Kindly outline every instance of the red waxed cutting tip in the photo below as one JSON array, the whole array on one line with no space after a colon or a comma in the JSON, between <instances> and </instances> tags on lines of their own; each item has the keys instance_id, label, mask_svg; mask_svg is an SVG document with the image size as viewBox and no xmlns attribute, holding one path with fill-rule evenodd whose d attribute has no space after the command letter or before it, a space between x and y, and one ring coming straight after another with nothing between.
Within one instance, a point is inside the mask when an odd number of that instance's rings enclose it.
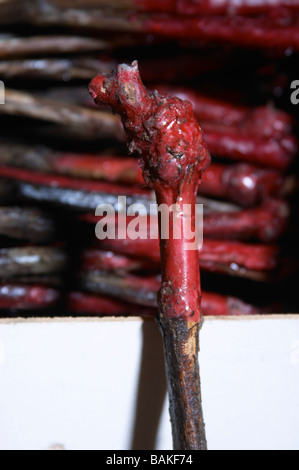
<instances>
[{"instance_id":1,"label":"red waxed cutting tip","mask_svg":"<svg viewBox=\"0 0 299 470\"><path fill-rule=\"evenodd\" d=\"M139 153L145 183L155 190L158 204L166 204L169 208L175 203L178 213L184 210L184 205L188 205L195 209L196 197L202 174L210 162L210 156L203 138L202 131L194 114L191 103L178 98L161 95L156 91L152 92L146 89L141 80L136 60L132 65L120 65L107 77L100 76L92 81L91 88L97 103L108 105L121 116L124 128L130 143L130 150ZM164 313L165 318L182 318L197 322L200 317L199 263L197 253L188 249L189 242L184 235L179 241L171 232L168 241L161 240L162 286L160 293L160 306L169 306ZM191 224L195 227L195 210L193 210ZM172 301L167 301L171 291Z\"/></svg>"},{"instance_id":2,"label":"red waxed cutting tip","mask_svg":"<svg viewBox=\"0 0 299 470\"><path fill-rule=\"evenodd\" d=\"M140 154L146 182L155 189L160 185L178 189L183 180L189 179L193 174L197 186L203 171L211 161L202 136L202 132L194 115L191 103L179 99L175 97L169 97L148 91L142 83L138 68L138 64L135 60L131 65L119 65L109 77L101 76L95 78L90 85L90 91L97 104L104 105L109 105L112 109L120 114L127 134L131 142L130 147L131 151L136 151Z\"/></svg>"},{"instance_id":3,"label":"red waxed cutting tip","mask_svg":"<svg viewBox=\"0 0 299 470\"><path fill-rule=\"evenodd\" d=\"M109 77L105 76L105 75L94 78L89 85L89 90L93 98L98 105L107 106L118 109L123 115L124 109L128 115L130 111L134 112L140 110L144 111L147 102L149 102L149 97L147 91L141 81L137 60L130 65L123 64L118 66Z\"/></svg>"}]
</instances>

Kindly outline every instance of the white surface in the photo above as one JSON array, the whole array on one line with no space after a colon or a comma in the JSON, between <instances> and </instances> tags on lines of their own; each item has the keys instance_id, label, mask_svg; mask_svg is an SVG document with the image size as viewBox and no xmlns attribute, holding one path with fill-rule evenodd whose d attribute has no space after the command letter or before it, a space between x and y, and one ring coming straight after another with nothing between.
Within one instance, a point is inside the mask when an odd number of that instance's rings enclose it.
<instances>
[{"instance_id":1,"label":"white surface","mask_svg":"<svg viewBox=\"0 0 299 470\"><path fill-rule=\"evenodd\" d=\"M0 450L35 450L52 448L121 450L130 449L133 437L136 408L139 409L138 428L134 431L140 445L144 448L152 441L155 425L155 415L159 416L159 397L162 404L164 395L163 362L159 335L155 323L149 322L143 323L137 320L98 321L62 320L42 321L0 322ZM209 449L234 449L299 450L299 316L250 319L209 319L205 321L201 336L201 369L204 411ZM166 400L157 437L157 449L171 449L171 435ZM138 386L143 340L145 344L141 390Z\"/></svg>"}]
</instances>

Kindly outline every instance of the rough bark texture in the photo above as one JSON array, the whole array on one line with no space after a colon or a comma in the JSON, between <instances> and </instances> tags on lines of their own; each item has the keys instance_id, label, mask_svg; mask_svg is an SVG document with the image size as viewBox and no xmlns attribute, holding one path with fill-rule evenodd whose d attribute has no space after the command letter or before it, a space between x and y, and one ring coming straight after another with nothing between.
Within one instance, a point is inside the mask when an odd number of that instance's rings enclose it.
<instances>
[{"instance_id":1,"label":"rough bark texture","mask_svg":"<svg viewBox=\"0 0 299 470\"><path fill-rule=\"evenodd\" d=\"M160 312L158 319L161 331L164 338L164 344L166 371L168 386L170 406L169 408L172 425L173 439L174 450L207 450L207 446L202 408L200 378L198 357L199 349L199 338L200 324L179 319L166 319Z\"/></svg>"}]
</instances>

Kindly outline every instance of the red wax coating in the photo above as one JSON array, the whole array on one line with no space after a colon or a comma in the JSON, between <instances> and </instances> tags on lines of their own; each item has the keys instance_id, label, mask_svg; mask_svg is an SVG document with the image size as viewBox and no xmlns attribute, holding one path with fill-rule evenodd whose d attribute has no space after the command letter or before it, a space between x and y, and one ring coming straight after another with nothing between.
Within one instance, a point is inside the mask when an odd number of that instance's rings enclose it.
<instances>
[{"instance_id":1,"label":"red wax coating","mask_svg":"<svg viewBox=\"0 0 299 470\"><path fill-rule=\"evenodd\" d=\"M292 133L295 122L294 118L286 112L276 109L272 106L262 106L247 111L249 112L244 116L243 122L239 122L238 127L244 132L267 138L274 138L278 139Z\"/></svg>"},{"instance_id":2,"label":"red wax coating","mask_svg":"<svg viewBox=\"0 0 299 470\"><path fill-rule=\"evenodd\" d=\"M139 184L144 184L144 182L141 169L136 158L131 158L104 156L70 154L69 154L58 154L52 159L53 165L53 170L61 174L69 175L81 178L100 179L114 183Z\"/></svg>"},{"instance_id":3,"label":"red wax coating","mask_svg":"<svg viewBox=\"0 0 299 470\"><path fill-rule=\"evenodd\" d=\"M109 298L78 294L73 303L73 307L76 311L88 313L107 315L124 314L148 316L149 300L153 307L150 311L150 315L156 315L156 299L154 293L159 289L159 283L156 277L148 277L143 279L135 276L128 276L126 272L122 272L118 270L119 265L124 266L130 271L135 269L137 261L143 264L144 260L139 260L125 256L121 256L111 252L106 252L93 249L87 249L83 256L85 269L97 272L101 276L97 280L96 290L102 292L101 296L107 292L108 287L112 287L112 292L118 292ZM223 315L241 315L258 313L257 309L251 305L245 304L240 300L232 297L228 297L208 292L203 292L202 307L202 311L204 316L214 315L218 316ZM127 310L129 305L124 305L119 299L128 300L128 297L135 307L131 310ZM143 305L142 310L138 311L136 305ZM114 299L116 294L119 300ZM112 279L109 273L113 273Z\"/></svg>"},{"instance_id":4,"label":"red wax coating","mask_svg":"<svg viewBox=\"0 0 299 470\"><path fill-rule=\"evenodd\" d=\"M243 134L234 129L229 131L218 128L214 126L205 127L205 138L210 150L213 155L224 157L234 160L243 161L264 167L267 167L283 171L287 170L293 162L298 150L298 143L295 137L287 134L280 139L266 139L251 135Z\"/></svg>"},{"instance_id":5,"label":"red wax coating","mask_svg":"<svg viewBox=\"0 0 299 470\"><path fill-rule=\"evenodd\" d=\"M230 296L224 296L217 294L204 291L203 293L202 304L203 316L227 316L252 315L262 313L258 308L249 304L245 303L241 300Z\"/></svg>"},{"instance_id":6,"label":"red wax coating","mask_svg":"<svg viewBox=\"0 0 299 470\"><path fill-rule=\"evenodd\" d=\"M90 248L85 250L82 255L81 264L81 269L84 271L94 271L98 270L105 271L111 271L119 273L130 271L149 270L155 269L157 265L154 263L144 259L136 259L125 256L111 252L107 251L102 251L98 249L94 249Z\"/></svg>"},{"instance_id":7,"label":"red wax coating","mask_svg":"<svg viewBox=\"0 0 299 470\"><path fill-rule=\"evenodd\" d=\"M58 187L86 191L120 195L148 195L149 192L140 188L127 187L108 183L82 179L77 179L64 176L41 173L12 167L0 166L0 177L12 179L38 185L45 186Z\"/></svg>"},{"instance_id":8,"label":"red wax coating","mask_svg":"<svg viewBox=\"0 0 299 470\"><path fill-rule=\"evenodd\" d=\"M203 182L200 188L200 193L226 199L245 207L255 206L268 197L284 197L288 195L288 191L292 189L292 180L284 177L281 173L275 170L261 168L245 163L232 165L212 164L203 176Z\"/></svg>"},{"instance_id":9,"label":"red wax coating","mask_svg":"<svg viewBox=\"0 0 299 470\"><path fill-rule=\"evenodd\" d=\"M278 110L271 106L262 106L255 108L251 108L247 106L239 106L235 104L218 99L213 98L186 87L179 87L163 85L157 85L159 92L179 97L181 99L190 101L193 105L195 114L199 121L203 123L207 122L220 124L224 126L235 127L239 130L250 135L266 137L267 138L278 138L292 132L294 121L293 117L284 111Z\"/></svg>"},{"instance_id":10,"label":"red wax coating","mask_svg":"<svg viewBox=\"0 0 299 470\"><path fill-rule=\"evenodd\" d=\"M199 253L199 257L202 269L213 272L223 272L218 268L224 265L231 267L236 274L243 269L258 271L271 271L277 268L278 264L280 251L277 246L260 244L253 244L234 241L218 240L205 239L202 247ZM116 253L132 256L137 258L141 257L151 260L159 265L160 261L159 244L158 240L151 239L147 240L138 239L136 240L127 239L123 240L118 239L114 240L110 240L98 241L98 245L101 249L110 250Z\"/></svg>"},{"instance_id":11,"label":"red wax coating","mask_svg":"<svg viewBox=\"0 0 299 470\"><path fill-rule=\"evenodd\" d=\"M278 200L267 200L260 207L238 212L214 214L207 214L204 219L204 237L222 238L226 239L229 238L236 239L252 237L264 242L273 242L278 240L285 232L287 228L290 216L290 210L289 206L286 202Z\"/></svg>"},{"instance_id":12,"label":"red wax coating","mask_svg":"<svg viewBox=\"0 0 299 470\"><path fill-rule=\"evenodd\" d=\"M291 179L286 178L279 172L275 170L256 167L256 166L244 163L232 165L225 165L216 163L212 163L202 177L202 183L199 189L200 194L204 194L229 200L245 207L257 205L266 198L271 196L282 198L288 194L288 188L292 190L292 183ZM72 175L78 178L101 179L113 183L120 183L144 185L144 181L140 167L136 158L121 157L115 156L103 156L68 154L59 154L52 159L53 163L53 171L56 170L59 174Z\"/></svg>"},{"instance_id":13,"label":"red wax coating","mask_svg":"<svg viewBox=\"0 0 299 470\"><path fill-rule=\"evenodd\" d=\"M96 316L133 316L154 317L158 311L154 308L141 306L131 303L118 300L114 298L96 295L88 294L81 292L70 292L67 297L67 308L71 313L95 315Z\"/></svg>"},{"instance_id":14,"label":"red wax coating","mask_svg":"<svg viewBox=\"0 0 299 470\"><path fill-rule=\"evenodd\" d=\"M48 308L57 303L60 297L60 293L54 289L42 286L34 285L25 285L9 284L11 285L2 284L0 287L0 309L32 310Z\"/></svg>"},{"instance_id":15,"label":"red wax coating","mask_svg":"<svg viewBox=\"0 0 299 470\"><path fill-rule=\"evenodd\" d=\"M245 163L241 164L227 165L212 163L208 169L203 175L203 179L199 193L229 200L245 207L255 206L269 196L283 198L294 189L294 178L286 178L276 170L261 168ZM42 163L36 167L39 172L48 171L75 177L75 183L78 188L86 187L91 190L104 191L114 189L110 186L96 185L92 182L83 183L79 178L94 179L100 179L112 183L144 185L144 180L137 159L120 156L105 156L60 153L58 154L47 154L47 167ZM48 184L50 180L54 184L63 184L67 187L74 185L74 179L61 180L56 177L52 177L42 181ZM24 181L32 179L32 173L20 174L5 168L12 177L24 176ZM22 161L19 165L24 165L24 170L27 163ZM5 165L14 165L11 160ZM40 182L40 178L33 180ZM30 165L25 169L31 169ZM120 189L116 187L116 191Z\"/></svg>"},{"instance_id":16,"label":"red wax coating","mask_svg":"<svg viewBox=\"0 0 299 470\"><path fill-rule=\"evenodd\" d=\"M101 76L94 79L90 85L90 92L97 103L101 105L106 104L121 115L125 130L130 140L130 149L139 153L145 181L156 193L158 205L165 204L169 207L175 203L181 212L184 204L190 204L193 211L192 220L195 224L195 206L199 183L203 172L211 161L199 126L193 112L191 103L160 95L156 92L150 92L143 86L136 61L130 66L121 64L109 77ZM162 286L159 295L160 308L166 318L179 318L196 322L200 320L200 282L198 254L194 251L186 249L186 240L183 235L180 240L175 240L172 231L173 225L171 222L169 240L161 240Z\"/></svg>"},{"instance_id":17,"label":"red wax coating","mask_svg":"<svg viewBox=\"0 0 299 470\"><path fill-rule=\"evenodd\" d=\"M285 200L267 199L258 207L238 211L210 213L204 214L203 221L203 232L205 238L230 239L241 240L251 238L264 242L273 242L278 240L286 231L290 218L290 206ZM127 237L130 224L135 220L137 226L138 222L137 235L141 238L151 239L151 231L158 235L158 216L147 217L140 222L134 217L128 217L124 220L122 216L104 216L98 217L91 214L85 214L79 219L96 225L100 221L106 224L112 223L117 233L123 228L127 229Z\"/></svg>"},{"instance_id":18,"label":"red wax coating","mask_svg":"<svg viewBox=\"0 0 299 470\"><path fill-rule=\"evenodd\" d=\"M80 292L70 292L67 297L67 305L68 309L71 313L100 316L109 316L107 317L120 316L155 317L157 314L157 309L155 308L137 305L110 297L96 295ZM226 297L218 294L207 292L203 292L202 301L201 305L203 316L209 316L252 315L262 313L257 308L240 300L233 297Z\"/></svg>"},{"instance_id":19,"label":"red wax coating","mask_svg":"<svg viewBox=\"0 0 299 470\"><path fill-rule=\"evenodd\" d=\"M233 45L254 48L294 48L294 50L299 50L299 38L298 19L295 15L284 18L268 18L263 16L259 17L226 16L204 17L184 17L168 14L156 14L140 15L141 29L150 33L168 37L195 40L202 40L233 44ZM139 20L137 14L131 21Z\"/></svg>"},{"instance_id":20,"label":"red wax coating","mask_svg":"<svg viewBox=\"0 0 299 470\"><path fill-rule=\"evenodd\" d=\"M206 172L202 175L202 183L199 189L200 194L203 194L230 200L242 206L247 207L256 205L261 201L270 196L283 197L287 194L289 180L276 170L260 168L246 163L231 165L227 165L212 163ZM70 155L61 154L54 159L55 170L60 173L82 178L97 179L101 179L113 183L135 184L144 185L144 181L138 161L134 158L120 157L103 157L68 154Z\"/></svg>"},{"instance_id":21,"label":"red wax coating","mask_svg":"<svg viewBox=\"0 0 299 470\"><path fill-rule=\"evenodd\" d=\"M142 10L147 11L160 11L174 13L181 15L231 15L238 14L245 15L249 14L266 13L270 10L285 8L293 10L299 10L299 0L261 0L257 1L247 0L133 0L133 5Z\"/></svg>"},{"instance_id":22,"label":"red wax coating","mask_svg":"<svg viewBox=\"0 0 299 470\"><path fill-rule=\"evenodd\" d=\"M123 65L118 67L110 77L100 76L94 79L90 85L90 91L96 102L101 105L107 104L121 115L125 129L131 141L130 146L131 151L136 151L140 154L145 180L149 186L158 191L176 194L184 189L187 194L192 193L189 183L188 190L179 187L186 179L190 180L191 176L196 180L193 184L197 187L203 172L209 164L210 160L205 143L202 136L201 130L194 116L191 104L174 97L172 98L161 96L156 92L150 92L142 85L136 61L131 66Z\"/></svg>"},{"instance_id":23,"label":"red wax coating","mask_svg":"<svg viewBox=\"0 0 299 470\"><path fill-rule=\"evenodd\" d=\"M192 103L196 117L201 121L205 122L214 122L229 126L243 121L248 112L248 108L244 106L235 106L230 103L217 99L209 97L190 88L165 85L157 85L157 88L160 93L168 94L171 96L176 96L181 99L190 101Z\"/></svg>"}]
</instances>

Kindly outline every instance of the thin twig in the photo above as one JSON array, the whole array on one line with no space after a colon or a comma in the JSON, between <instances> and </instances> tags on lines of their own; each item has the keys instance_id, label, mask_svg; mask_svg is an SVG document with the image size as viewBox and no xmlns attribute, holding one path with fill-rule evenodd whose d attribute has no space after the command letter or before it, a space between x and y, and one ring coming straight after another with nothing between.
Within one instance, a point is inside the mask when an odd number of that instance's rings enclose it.
<instances>
[{"instance_id":1,"label":"thin twig","mask_svg":"<svg viewBox=\"0 0 299 470\"><path fill-rule=\"evenodd\" d=\"M108 49L112 46L109 42L92 38L76 36L35 36L27 38L20 38L16 37L7 39L0 39L0 59L4 59L18 57L31 57L36 55L49 54L53 55L58 54L85 52L99 50Z\"/></svg>"},{"instance_id":2,"label":"thin twig","mask_svg":"<svg viewBox=\"0 0 299 470\"><path fill-rule=\"evenodd\" d=\"M5 105L0 107L0 113L24 116L51 122L66 126L71 126L73 130L79 135L89 138L93 138L96 136L106 138L117 138L122 141L124 137L118 118L108 113L104 112L96 111L76 106L53 101L48 99L34 96L34 95L13 90L6 89L5 96Z\"/></svg>"}]
</instances>

